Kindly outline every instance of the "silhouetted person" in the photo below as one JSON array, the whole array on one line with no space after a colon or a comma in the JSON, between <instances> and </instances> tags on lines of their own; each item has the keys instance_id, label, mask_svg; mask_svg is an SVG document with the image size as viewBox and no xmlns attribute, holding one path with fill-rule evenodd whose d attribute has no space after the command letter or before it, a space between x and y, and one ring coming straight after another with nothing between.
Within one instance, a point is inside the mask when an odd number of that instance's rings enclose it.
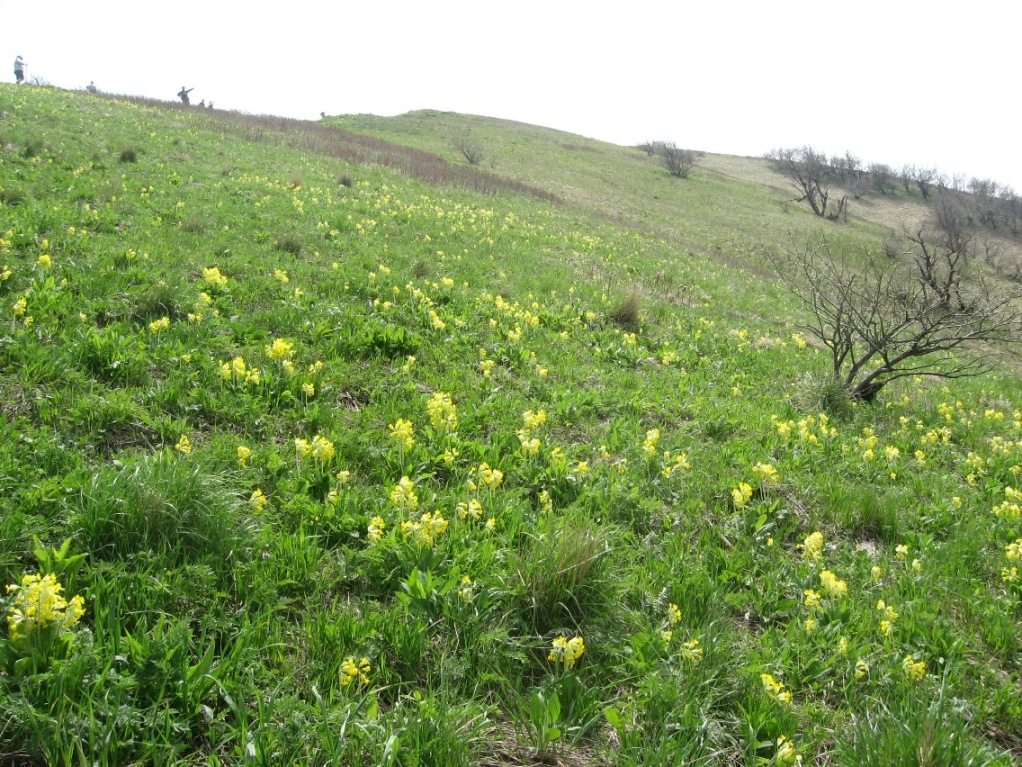
<instances>
[{"instance_id":1,"label":"silhouetted person","mask_svg":"<svg viewBox=\"0 0 1022 767\"><path fill-rule=\"evenodd\" d=\"M186 89L183 85L182 88L178 93L178 96L181 100L184 105L188 105L190 103L188 95L194 88L190 89Z\"/></svg>"},{"instance_id":2,"label":"silhouetted person","mask_svg":"<svg viewBox=\"0 0 1022 767\"><path fill-rule=\"evenodd\" d=\"M213 109L214 107L214 105L212 101L211 101L208 106L209 109Z\"/></svg>"},{"instance_id":3,"label":"silhouetted person","mask_svg":"<svg viewBox=\"0 0 1022 767\"><path fill-rule=\"evenodd\" d=\"M25 70L26 66L22 57L19 54L14 61L14 73L17 85L25 81Z\"/></svg>"},{"instance_id":4,"label":"silhouetted person","mask_svg":"<svg viewBox=\"0 0 1022 767\"><path fill-rule=\"evenodd\" d=\"M200 101L201 102L197 105L201 108L206 108L205 100L204 99Z\"/></svg>"},{"instance_id":5,"label":"silhouetted person","mask_svg":"<svg viewBox=\"0 0 1022 767\"><path fill-rule=\"evenodd\" d=\"M91 93L97 93L99 89L95 86L94 81L90 81L90 83L86 88L87 91Z\"/></svg>"}]
</instances>

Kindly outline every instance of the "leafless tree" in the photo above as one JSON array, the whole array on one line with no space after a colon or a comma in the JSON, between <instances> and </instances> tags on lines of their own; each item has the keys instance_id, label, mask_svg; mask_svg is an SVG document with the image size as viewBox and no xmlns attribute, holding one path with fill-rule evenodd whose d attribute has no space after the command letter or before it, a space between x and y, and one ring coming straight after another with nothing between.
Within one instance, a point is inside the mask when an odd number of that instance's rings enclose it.
<instances>
[{"instance_id":1,"label":"leafless tree","mask_svg":"<svg viewBox=\"0 0 1022 767\"><path fill-rule=\"evenodd\" d=\"M832 254L825 246L809 245L791 247L777 264L781 280L808 309L809 320L800 326L821 341L830 351L834 378L855 399L872 402L885 385L902 377L923 375L952 378L981 375L991 368L990 343L1019 341L1022 336L1022 317L1018 291L997 290L980 279L958 285L961 300L950 306L901 262L874 253L855 259Z\"/></svg>"},{"instance_id":2,"label":"leafless tree","mask_svg":"<svg viewBox=\"0 0 1022 767\"><path fill-rule=\"evenodd\" d=\"M867 171L869 175L871 183L874 189L885 196L889 187L892 193L895 191L894 176L894 172L887 164L881 163L871 163L868 167Z\"/></svg>"},{"instance_id":3,"label":"leafless tree","mask_svg":"<svg viewBox=\"0 0 1022 767\"><path fill-rule=\"evenodd\" d=\"M661 164L672 176L685 179L689 177L692 168L701 153L692 150L679 148L674 142L666 142L660 141L653 143L654 152L658 157Z\"/></svg>"},{"instance_id":4,"label":"leafless tree","mask_svg":"<svg viewBox=\"0 0 1022 767\"><path fill-rule=\"evenodd\" d=\"M768 155L778 169L788 177L799 196L794 202L808 202L814 213L821 217L826 217L830 191L828 181L830 170L826 155L816 151L810 145L795 149L778 149Z\"/></svg>"},{"instance_id":5,"label":"leafless tree","mask_svg":"<svg viewBox=\"0 0 1022 767\"><path fill-rule=\"evenodd\" d=\"M945 308L955 306L959 309L965 309L962 282L968 269L972 254L973 231L966 215L950 201L942 199L934 206L930 219L907 234L908 240L914 244L913 265L918 283L928 294L928 299Z\"/></svg>"},{"instance_id":6,"label":"leafless tree","mask_svg":"<svg viewBox=\"0 0 1022 767\"><path fill-rule=\"evenodd\" d=\"M917 168L915 171L914 181L924 200L928 200L930 195L933 184L938 175L936 169L924 168Z\"/></svg>"},{"instance_id":7,"label":"leafless tree","mask_svg":"<svg viewBox=\"0 0 1022 767\"><path fill-rule=\"evenodd\" d=\"M471 131L467 130L455 136L452 140L452 147L460 153L471 166L479 165L485 158L486 153L483 144L472 135Z\"/></svg>"}]
</instances>

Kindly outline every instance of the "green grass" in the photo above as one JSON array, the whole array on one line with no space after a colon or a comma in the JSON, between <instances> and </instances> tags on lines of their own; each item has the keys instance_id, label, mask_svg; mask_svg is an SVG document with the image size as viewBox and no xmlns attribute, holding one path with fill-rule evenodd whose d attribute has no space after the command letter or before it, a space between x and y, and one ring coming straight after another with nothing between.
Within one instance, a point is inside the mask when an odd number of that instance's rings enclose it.
<instances>
[{"instance_id":1,"label":"green grass","mask_svg":"<svg viewBox=\"0 0 1022 767\"><path fill-rule=\"evenodd\" d=\"M29 764L550 764L623 765L794 764L852 764L1020 764L1020 624L1018 475L1022 472L1022 396L1011 357L991 376L953 382L922 378L892 383L873 406L850 402L829 384L828 356L796 331L801 309L771 276L768 255L792 238L825 236L838 249L877 248L918 200L899 198L897 213L871 200L846 226L822 222L787 200L786 184L758 159L706 156L688 180L671 179L644 153L530 126L441 113L333 118L320 125L0 85L0 575L8 585L0 631L0 753ZM85 613L54 603L43 624L26 621L36 573L53 575ZM459 158L449 139L466 131L487 146L486 177ZM568 660L554 648L571 641L585 652Z\"/></svg>"}]
</instances>

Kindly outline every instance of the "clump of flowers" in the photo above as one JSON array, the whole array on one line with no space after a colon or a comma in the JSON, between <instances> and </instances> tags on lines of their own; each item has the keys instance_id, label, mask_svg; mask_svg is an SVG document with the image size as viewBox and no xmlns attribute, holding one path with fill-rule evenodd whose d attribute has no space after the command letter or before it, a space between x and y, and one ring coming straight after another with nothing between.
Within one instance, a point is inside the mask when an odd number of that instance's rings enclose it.
<instances>
[{"instance_id":1,"label":"clump of flowers","mask_svg":"<svg viewBox=\"0 0 1022 767\"><path fill-rule=\"evenodd\" d=\"M740 482L739 485L731 490L731 497L736 510L741 510L751 500L753 492L752 486L744 482Z\"/></svg>"},{"instance_id":2,"label":"clump of flowers","mask_svg":"<svg viewBox=\"0 0 1022 767\"><path fill-rule=\"evenodd\" d=\"M414 425L409 421L405 419L398 419L396 422L388 426L390 437L398 442L404 450L410 450L413 446L415 441L414 436Z\"/></svg>"},{"instance_id":3,"label":"clump of flowers","mask_svg":"<svg viewBox=\"0 0 1022 767\"><path fill-rule=\"evenodd\" d=\"M228 281L227 277L221 273L218 267L203 268L203 280L211 287L221 289L226 288Z\"/></svg>"},{"instance_id":4,"label":"clump of flowers","mask_svg":"<svg viewBox=\"0 0 1022 767\"><path fill-rule=\"evenodd\" d=\"M791 767L794 765L801 765L803 762L803 757L797 751L792 741L782 734L776 741L775 764L781 767Z\"/></svg>"},{"instance_id":5,"label":"clump of flowers","mask_svg":"<svg viewBox=\"0 0 1022 767\"><path fill-rule=\"evenodd\" d=\"M878 600L876 608L881 614L882 618L880 622L880 629L884 636L890 638L893 634L893 628L894 622L900 617L893 605L889 605L883 600Z\"/></svg>"},{"instance_id":6,"label":"clump of flowers","mask_svg":"<svg viewBox=\"0 0 1022 767\"><path fill-rule=\"evenodd\" d=\"M548 656L548 661L560 664L567 668L572 668L585 651L584 640L582 636L577 636L570 639L566 639L562 636L554 637L551 650Z\"/></svg>"},{"instance_id":7,"label":"clump of flowers","mask_svg":"<svg viewBox=\"0 0 1022 767\"><path fill-rule=\"evenodd\" d=\"M271 344L267 344L264 348L265 353L271 360L278 361L289 360L294 354L294 348L292 343L280 338L275 338Z\"/></svg>"},{"instance_id":8,"label":"clump of flowers","mask_svg":"<svg viewBox=\"0 0 1022 767\"><path fill-rule=\"evenodd\" d=\"M432 427L443 434L455 431L458 426L456 407L448 394L441 392L434 392L427 404L427 411Z\"/></svg>"},{"instance_id":9,"label":"clump of flowers","mask_svg":"<svg viewBox=\"0 0 1022 767\"><path fill-rule=\"evenodd\" d=\"M802 558L814 561L819 561L822 557L822 553L824 546L824 538L822 532L816 531L805 538L803 543L798 546L802 549Z\"/></svg>"},{"instance_id":10,"label":"clump of flowers","mask_svg":"<svg viewBox=\"0 0 1022 767\"><path fill-rule=\"evenodd\" d=\"M447 531L448 522L439 512L431 513L422 513L417 521L406 521L401 523L401 531L408 538L428 546L433 546L436 539Z\"/></svg>"},{"instance_id":11,"label":"clump of flowers","mask_svg":"<svg viewBox=\"0 0 1022 767\"><path fill-rule=\"evenodd\" d=\"M236 451L238 463L240 468L247 468L248 464L248 460L252 454L252 450L246 446L242 445L239 445Z\"/></svg>"},{"instance_id":12,"label":"clump of flowers","mask_svg":"<svg viewBox=\"0 0 1022 767\"><path fill-rule=\"evenodd\" d=\"M260 488L256 488L251 495L249 499L249 505L253 512L257 514L265 510L269 502L266 496Z\"/></svg>"},{"instance_id":13,"label":"clump of flowers","mask_svg":"<svg viewBox=\"0 0 1022 767\"><path fill-rule=\"evenodd\" d=\"M341 664L339 672L341 686L346 687L357 681L360 684L364 685L368 684L370 680L368 676L372 669L370 663L366 657L361 658L357 663L353 657L349 655Z\"/></svg>"},{"instance_id":14,"label":"clump of flowers","mask_svg":"<svg viewBox=\"0 0 1022 767\"><path fill-rule=\"evenodd\" d=\"M839 599L848 596L848 587L846 581L838 579L832 571L828 570L824 570L820 574L821 585L823 589L830 598Z\"/></svg>"},{"instance_id":15,"label":"clump of flowers","mask_svg":"<svg viewBox=\"0 0 1022 767\"><path fill-rule=\"evenodd\" d=\"M332 442L321 435L316 435L311 442L301 438L295 439L296 451L299 459L303 459L311 457L322 463L328 463L335 455L336 451Z\"/></svg>"},{"instance_id":16,"label":"clump of flowers","mask_svg":"<svg viewBox=\"0 0 1022 767\"><path fill-rule=\"evenodd\" d=\"M8 610L7 619L9 638L14 641L49 631L60 637L78 624L85 611L83 598L77 595L68 600L62 595L63 587L53 573L43 576L36 574L23 575L20 583L8 585L6 589L8 594L13 594L13 601Z\"/></svg>"},{"instance_id":17,"label":"clump of flowers","mask_svg":"<svg viewBox=\"0 0 1022 767\"><path fill-rule=\"evenodd\" d=\"M376 544L382 539L386 524L385 520L381 516L377 515L372 518L368 526L367 535L367 539L370 544Z\"/></svg>"},{"instance_id":18,"label":"clump of flowers","mask_svg":"<svg viewBox=\"0 0 1022 767\"><path fill-rule=\"evenodd\" d=\"M458 597L470 604L474 598L474 585L471 579L468 575L464 575L461 580L457 593Z\"/></svg>"},{"instance_id":19,"label":"clump of flowers","mask_svg":"<svg viewBox=\"0 0 1022 767\"><path fill-rule=\"evenodd\" d=\"M183 434L179 439L174 449L184 455L189 455L193 449L188 436Z\"/></svg>"},{"instance_id":20,"label":"clump of flowers","mask_svg":"<svg viewBox=\"0 0 1022 767\"><path fill-rule=\"evenodd\" d=\"M758 463L752 467L752 472L760 481L762 487L771 487L777 485L780 480L779 472L772 464L764 463Z\"/></svg>"},{"instance_id":21,"label":"clump of flowers","mask_svg":"<svg viewBox=\"0 0 1022 767\"><path fill-rule=\"evenodd\" d=\"M150 334L157 334L170 327L170 318L166 316L162 317L149 323L148 327Z\"/></svg>"},{"instance_id":22,"label":"clump of flowers","mask_svg":"<svg viewBox=\"0 0 1022 767\"><path fill-rule=\"evenodd\" d=\"M406 476L402 476L390 493L390 501L395 504L398 508L408 511L413 511L417 509L419 501L415 489L414 482Z\"/></svg>"},{"instance_id":23,"label":"clump of flowers","mask_svg":"<svg viewBox=\"0 0 1022 767\"><path fill-rule=\"evenodd\" d=\"M914 661L911 655L906 655L902 663L902 670L907 679L911 681L918 681L925 677L926 671L926 665L924 661Z\"/></svg>"},{"instance_id":24,"label":"clump of flowers","mask_svg":"<svg viewBox=\"0 0 1022 767\"><path fill-rule=\"evenodd\" d=\"M787 705L791 704L791 693L787 690L782 682L778 681L770 674L766 673L762 673L760 677L763 687L768 696L781 703Z\"/></svg>"},{"instance_id":25,"label":"clump of flowers","mask_svg":"<svg viewBox=\"0 0 1022 767\"><path fill-rule=\"evenodd\" d=\"M261 374L258 368L248 367L243 357L239 356L234 358L229 362L225 362L221 364L221 377L226 381L256 385L260 383L261 379Z\"/></svg>"},{"instance_id":26,"label":"clump of flowers","mask_svg":"<svg viewBox=\"0 0 1022 767\"><path fill-rule=\"evenodd\" d=\"M655 455L657 451L657 445L661 435L659 429L655 428L647 431L642 447L642 451L646 456L651 457Z\"/></svg>"}]
</instances>

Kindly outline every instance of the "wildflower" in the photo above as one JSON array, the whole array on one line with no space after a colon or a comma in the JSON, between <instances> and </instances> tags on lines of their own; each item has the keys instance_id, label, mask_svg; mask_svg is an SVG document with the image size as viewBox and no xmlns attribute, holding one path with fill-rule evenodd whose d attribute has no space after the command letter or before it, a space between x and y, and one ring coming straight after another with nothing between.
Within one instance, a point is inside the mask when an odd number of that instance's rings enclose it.
<instances>
[{"instance_id":1,"label":"wildflower","mask_svg":"<svg viewBox=\"0 0 1022 767\"><path fill-rule=\"evenodd\" d=\"M456 407L448 394L441 392L434 392L427 404L427 411L433 428L442 432L454 432L458 426Z\"/></svg>"},{"instance_id":2,"label":"wildflower","mask_svg":"<svg viewBox=\"0 0 1022 767\"><path fill-rule=\"evenodd\" d=\"M567 668L572 668L585 650L583 637L579 636L567 640L562 636L557 636L552 643L552 649L548 656L548 661L557 663L561 663Z\"/></svg>"},{"instance_id":3,"label":"wildflower","mask_svg":"<svg viewBox=\"0 0 1022 767\"><path fill-rule=\"evenodd\" d=\"M476 521L482 518L483 509L481 504L478 500L473 498L466 503L457 503L456 510L459 521L470 517Z\"/></svg>"},{"instance_id":4,"label":"wildflower","mask_svg":"<svg viewBox=\"0 0 1022 767\"><path fill-rule=\"evenodd\" d=\"M731 495L735 508L738 510L742 509L751 499L753 492L752 486L744 482L740 482L738 487L731 490Z\"/></svg>"},{"instance_id":5,"label":"wildflower","mask_svg":"<svg viewBox=\"0 0 1022 767\"><path fill-rule=\"evenodd\" d=\"M247 462L252 453L251 449L243 445L239 445L237 448L237 457L240 468L247 468Z\"/></svg>"},{"instance_id":6,"label":"wildflower","mask_svg":"<svg viewBox=\"0 0 1022 767\"><path fill-rule=\"evenodd\" d=\"M699 639L694 639L682 644L679 649L679 653L684 660L693 663L697 662L703 657L703 649L699 647Z\"/></svg>"},{"instance_id":7,"label":"wildflower","mask_svg":"<svg viewBox=\"0 0 1022 767\"><path fill-rule=\"evenodd\" d=\"M848 654L849 646L848 640L844 637L840 637L838 647L839 653L843 656Z\"/></svg>"},{"instance_id":8,"label":"wildflower","mask_svg":"<svg viewBox=\"0 0 1022 767\"><path fill-rule=\"evenodd\" d=\"M828 597L838 599L847 596L848 592L848 587L846 582L837 578L831 570L825 570L820 573L821 584Z\"/></svg>"},{"instance_id":9,"label":"wildflower","mask_svg":"<svg viewBox=\"0 0 1022 767\"><path fill-rule=\"evenodd\" d=\"M437 511L436 513L423 513L417 521L406 521L402 523L401 528L403 534L427 546L432 546L436 538L445 533L448 527L448 521Z\"/></svg>"},{"instance_id":10,"label":"wildflower","mask_svg":"<svg viewBox=\"0 0 1022 767\"><path fill-rule=\"evenodd\" d=\"M882 575L882 568L878 565L874 565L871 569L870 573L873 580L876 581L880 579Z\"/></svg>"},{"instance_id":11,"label":"wildflower","mask_svg":"<svg viewBox=\"0 0 1022 767\"><path fill-rule=\"evenodd\" d=\"M1008 583L1018 583L1020 579L1018 567L1006 567L1001 569L1001 577L1003 582Z\"/></svg>"},{"instance_id":12,"label":"wildflower","mask_svg":"<svg viewBox=\"0 0 1022 767\"><path fill-rule=\"evenodd\" d=\"M269 502L267 498L261 489L256 488L249 498L249 504L253 512L258 514L264 511Z\"/></svg>"},{"instance_id":13,"label":"wildflower","mask_svg":"<svg viewBox=\"0 0 1022 767\"><path fill-rule=\"evenodd\" d=\"M553 512L553 501L549 491L545 490L540 492L539 497L540 508L544 513L549 514Z\"/></svg>"},{"instance_id":14,"label":"wildflower","mask_svg":"<svg viewBox=\"0 0 1022 767\"><path fill-rule=\"evenodd\" d=\"M895 551L897 559L902 560L906 559L909 552L909 546L905 544L900 544L896 546Z\"/></svg>"},{"instance_id":15,"label":"wildflower","mask_svg":"<svg viewBox=\"0 0 1022 767\"><path fill-rule=\"evenodd\" d=\"M46 254L42 254L38 257L37 264L44 268L49 268L52 264L52 260L50 255Z\"/></svg>"},{"instance_id":16,"label":"wildflower","mask_svg":"<svg viewBox=\"0 0 1022 767\"><path fill-rule=\"evenodd\" d=\"M1005 556L1010 561L1022 561L1022 538L1019 538L1005 547Z\"/></svg>"},{"instance_id":17,"label":"wildflower","mask_svg":"<svg viewBox=\"0 0 1022 767\"><path fill-rule=\"evenodd\" d=\"M926 666L924 661L915 662L910 655L906 655L902 663L902 668L905 675L910 681L917 681L923 678L926 673Z\"/></svg>"},{"instance_id":18,"label":"wildflower","mask_svg":"<svg viewBox=\"0 0 1022 767\"><path fill-rule=\"evenodd\" d=\"M818 625L817 620L811 617L806 620L804 624L804 628L807 633L811 633L815 631Z\"/></svg>"},{"instance_id":19,"label":"wildflower","mask_svg":"<svg viewBox=\"0 0 1022 767\"><path fill-rule=\"evenodd\" d=\"M413 511L418 508L418 500L413 481L406 476L402 476L398 483L392 490L389 497L392 503L402 509L409 511Z\"/></svg>"},{"instance_id":20,"label":"wildflower","mask_svg":"<svg viewBox=\"0 0 1022 767\"><path fill-rule=\"evenodd\" d=\"M805 604L807 609L813 610L819 607L821 602L821 597L819 593L811 589L804 590Z\"/></svg>"},{"instance_id":21,"label":"wildflower","mask_svg":"<svg viewBox=\"0 0 1022 767\"><path fill-rule=\"evenodd\" d=\"M403 419L398 419L395 423L388 426L390 430L390 437L399 442L404 450L410 450L414 444L414 427L411 421Z\"/></svg>"},{"instance_id":22,"label":"wildflower","mask_svg":"<svg viewBox=\"0 0 1022 767\"><path fill-rule=\"evenodd\" d=\"M290 359L294 354L293 344L281 338L275 338L272 343L265 346L264 351L269 358L276 361Z\"/></svg>"},{"instance_id":23,"label":"wildflower","mask_svg":"<svg viewBox=\"0 0 1022 767\"><path fill-rule=\"evenodd\" d=\"M922 563L920 559L917 558L912 561L912 568L914 572L921 573L923 568Z\"/></svg>"},{"instance_id":24,"label":"wildflower","mask_svg":"<svg viewBox=\"0 0 1022 767\"><path fill-rule=\"evenodd\" d=\"M822 553L824 545L824 538L821 532L816 531L805 538L803 543L798 546L802 549L802 558L818 561L822 558Z\"/></svg>"},{"instance_id":25,"label":"wildflower","mask_svg":"<svg viewBox=\"0 0 1022 767\"><path fill-rule=\"evenodd\" d=\"M315 396L315 386L312 382L307 382L302 384L301 389L304 395L310 398Z\"/></svg>"},{"instance_id":26,"label":"wildflower","mask_svg":"<svg viewBox=\"0 0 1022 767\"><path fill-rule=\"evenodd\" d=\"M856 679L861 679L866 677L869 673L869 665L865 660L860 658L856 661L855 668L855 675Z\"/></svg>"},{"instance_id":27,"label":"wildflower","mask_svg":"<svg viewBox=\"0 0 1022 767\"><path fill-rule=\"evenodd\" d=\"M313 448L311 443L303 438L296 438L294 441L297 455L300 460L308 457L313 453Z\"/></svg>"},{"instance_id":28,"label":"wildflower","mask_svg":"<svg viewBox=\"0 0 1022 767\"><path fill-rule=\"evenodd\" d=\"M682 616L680 610L677 605L673 603L669 603L667 610L667 616L668 624L673 627L681 621Z\"/></svg>"},{"instance_id":29,"label":"wildflower","mask_svg":"<svg viewBox=\"0 0 1022 767\"><path fill-rule=\"evenodd\" d=\"M69 602L60 594L63 589L55 574L51 573L44 576L38 574L24 575L20 583L7 586L7 593L14 593L13 602L9 608L7 616L9 639L16 640L55 626L57 635L65 633L78 624L84 613L84 599L80 596L74 596Z\"/></svg>"},{"instance_id":30,"label":"wildflower","mask_svg":"<svg viewBox=\"0 0 1022 767\"><path fill-rule=\"evenodd\" d=\"M412 355L408 355L405 362L401 368L402 372L406 373L406 374L410 372L416 361L416 357Z\"/></svg>"},{"instance_id":31,"label":"wildflower","mask_svg":"<svg viewBox=\"0 0 1022 767\"><path fill-rule=\"evenodd\" d=\"M489 517L484 525L484 529L488 532L493 533L496 529L496 521L494 517Z\"/></svg>"},{"instance_id":32,"label":"wildflower","mask_svg":"<svg viewBox=\"0 0 1022 767\"><path fill-rule=\"evenodd\" d=\"M337 480L340 485L345 485L350 481L351 475L350 470L341 470L335 475Z\"/></svg>"},{"instance_id":33,"label":"wildflower","mask_svg":"<svg viewBox=\"0 0 1022 767\"><path fill-rule=\"evenodd\" d=\"M783 704L790 704L791 700L791 693L787 690L782 682L776 681L772 675L767 673L761 673L760 678L765 691L772 698Z\"/></svg>"},{"instance_id":34,"label":"wildflower","mask_svg":"<svg viewBox=\"0 0 1022 767\"><path fill-rule=\"evenodd\" d=\"M777 766L790 767L793 765L801 765L803 761L803 757L799 755L793 743L786 736L782 735L776 740L775 763Z\"/></svg>"},{"instance_id":35,"label":"wildflower","mask_svg":"<svg viewBox=\"0 0 1022 767\"><path fill-rule=\"evenodd\" d=\"M203 268L203 280L212 287L217 288L225 288L228 282L227 277L222 274L218 267Z\"/></svg>"},{"instance_id":36,"label":"wildflower","mask_svg":"<svg viewBox=\"0 0 1022 767\"><path fill-rule=\"evenodd\" d=\"M494 367L496 363L491 359L484 359L479 364L479 369L484 378L490 378Z\"/></svg>"},{"instance_id":37,"label":"wildflower","mask_svg":"<svg viewBox=\"0 0 1022 767\"><path fill-rule=\"evenodd\" d=\"M346 687L357 680L360 684L364 685L369 683L369 674L372 670L370 665L368 659L364 657L356 663L353 657L349 656L342 663L339 670L341 687Z\"/></svg>"},{"instance_id":38,"label":"wildflower","mask_svg":"<svg viewBox=\"0 0 1022 767\"><path fill-rule=\"evenodd\" d=\"M166 316L162 317L149 323L148 327L150 334L156 334L170 326L170 318Z\"/></svg>"},{"instance_id":39,"label":"wildflower","mask_svg":"<svg viewBox=\"0 0 1022 767\"><path fill-rule=\"evenodd\" d=\"M642 449L645 455L652 456L656 454L657 448L657 444L661 436L659 429L655 428L647 431L642 447Z\"/></svg>"},{"instance_id":40,"label":"wildflower","mask_svg":"<svg viewBox=\"0 0 1022 767\"><path fill-rule=\"evenodd\" d=\"M187 435L181 435L174 449L184 455L189 455L192 451L192 447Z\"/></svg>"},{"instance_id":41,"label":"wildflower","mask_svg":"<svg viewBox=\"0 0 1022 767\"><path fill-rule=\"evenodd\" d=\"M312 457L318 461L325 463L330 461L334 456L336 451L332 442L320 435L317 435L312 439L311 450Z\"/></svg>"},{"instance_id":42,"label":"wildflower","mask_svg":"<svg viewBox=\"0 0 1022 767\"><path fill-rule=\"evenodd\" d=\"M758 463L752 467L752 472L760 481L764 487L769 487L778 484L779 480L779 473L773 465L765 463Z\"/></svg>"},{"instance_id":43,"label":"wildflower","mask_svg":"<svg viewBox=\"0 0 1022 767\"><path fill-rule=\"evenodd\" d=\"M289 282L289 278L288 273L284 270L278 269L274 269L273 275L274 279L282 284L286 284Z\"/></svg>"},{"instance_id":44,"label":"wildflower","mask_svg":"<svg viewBox=\"0 0 1022 767\"><path fill-rule=\"evenodd\" d=\"M382 538L386 525L385 521L381 516L377 515L370 520L367 531L367 539L370 544L377 544Z\"/></svg>"},{"instance_id":45,"label":"wildflower","mask_svg":"<svg viewBox=\"0 0 1022 767\"><path fill-rule=\"evenodd\" d=\"M461 584L457 591L459 598L468 603L472 603L474 596L473 589L474 585L471 579L468 575L464 575L461 580Z\"/></svg>"}]
</instances>

